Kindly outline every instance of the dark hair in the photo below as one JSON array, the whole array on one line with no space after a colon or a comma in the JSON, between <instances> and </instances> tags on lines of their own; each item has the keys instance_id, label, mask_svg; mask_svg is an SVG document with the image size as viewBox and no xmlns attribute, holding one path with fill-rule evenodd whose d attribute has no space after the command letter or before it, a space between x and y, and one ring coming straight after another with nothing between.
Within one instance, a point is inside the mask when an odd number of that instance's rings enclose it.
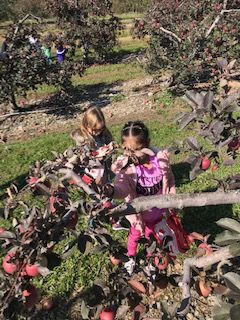
<instances>
[{"instance_id":1,"label":"dark hair","mask_svg":"<svg viewBox=\"0 0 240 320\"><path fill-rule=\"evenodd\" d=\"M126 123L123 128L121 133L122 143L124 142L124 138L127 137L131 136L136 137L138 143L143 147L148 147L150 142L149 134L149 130L148 129L142 121L131 121L127 123Z\"/></svg>"}]
</instances>

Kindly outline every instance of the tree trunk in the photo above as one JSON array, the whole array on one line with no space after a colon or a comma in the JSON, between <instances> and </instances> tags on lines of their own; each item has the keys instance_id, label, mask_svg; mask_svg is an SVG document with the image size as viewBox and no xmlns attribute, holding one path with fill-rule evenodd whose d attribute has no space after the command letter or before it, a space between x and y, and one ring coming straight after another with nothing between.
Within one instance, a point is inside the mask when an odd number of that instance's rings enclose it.
<instances>
[{"instance_id":1,"label":"tree trunk","mask_svg":"<svg viewBox=\"0 0 240 320\"><path fill-rule=\"evenodd\" d=\"M11 86L10 98L11 99L9 99L12 105L12 110L15 111L22 111L22 110L17 104L14 92L12 87Z\"/></svg>"}]
</instances>

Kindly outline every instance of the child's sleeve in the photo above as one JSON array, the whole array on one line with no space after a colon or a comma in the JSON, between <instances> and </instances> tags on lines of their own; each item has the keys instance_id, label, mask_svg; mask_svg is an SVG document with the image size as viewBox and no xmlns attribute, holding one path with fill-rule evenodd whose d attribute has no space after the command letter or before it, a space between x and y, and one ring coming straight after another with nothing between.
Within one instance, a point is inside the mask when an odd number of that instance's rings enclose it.
<instances>
[{"instance_id":1,"label":"child's sleeve","mask_svg":"<svg viewBox=\"0 0 240 320\"><path fill-rule=\"evenodd\" d=\"M163 194L167 194L170 193L174 194L176 193L175 184L175 180L171 167L169 159L170 154L169 154L168 150L163 150L158 152L157 156L159 163L161 170L162 168L163 176Z\"/></svg>"},{"instance_id":2,"label":"child's sleeve","mask_svg":"<svg viewBox=\"0 0 240 320\"><path fill-rule=\"evenodd\" d=\"M113 163L111 168L115 175L114 185L114 193L113 197L117 199L123 199L127 197L131 197L133 196L136 184L136 178L132 167L128 166L129 167L125 168L128 162L128 158L124 156L121 156Z\"/></svg>"},{"instance_id":3,"label":"child's sleeve","mask_svg":"<svg viewBox=\"0 0 240 320\"><path fill-rule=\"evenodd\" d=\"M114 190L113 197L116 199L123 199L128 197L130 199L134 197L134 191L136 187L135 175L128 168L122 170L118 173L116 175L114 183Z\"/></svg>"}]
</instances>

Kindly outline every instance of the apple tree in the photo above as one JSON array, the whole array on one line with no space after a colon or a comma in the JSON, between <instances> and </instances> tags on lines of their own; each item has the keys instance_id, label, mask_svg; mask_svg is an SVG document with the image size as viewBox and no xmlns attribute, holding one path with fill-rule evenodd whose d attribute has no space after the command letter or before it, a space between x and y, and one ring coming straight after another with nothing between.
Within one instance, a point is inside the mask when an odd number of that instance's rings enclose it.
<instances>
[{"instance_id":1,"label":"apple tree","mask_svg":"<svg viewBox=\"0 0 240 320\"><path fill-rule=\"evenodd\" d=\"M143 19L135 21L135 36L142 37L149 36L149 47L147 51L147 69L158 76L162 72L168 70L172 78L171 85L181 89L188 88L192 88L196 82L206 82L214 77L217 73L217 63L216 59L220 56L228 60L238 59L239 55L239 32L240 4L238 0L229 1L225 0L184 1L174 0L168 1L163 0L159 1L154 1Z\"/></svg>"},{"instance_id":2,"label":"apple tree","mask_svg":"<svg viewBox=\"0 0 240 320\"><path fill-rule=\"evenodd\" d=\"M0 102L10 102L13 110L18 111L24 111L24 109L18 106L18 102L17 98L21 96L26 97L28 90L36 90L39 85L44 84L53 85L65 89L71 88L71 76L74 74L82 74L85 68L82 60L78 61L69 58L61 64L54 61L51 64L43 53L40 32L40 22L38 18L34 17L38 22L28 27L24 22L32 15L28 15L16 24L10 26L6 38L6 50L0 60Z\"/></svg>"},{"instance_id":3,"label":"apple tree","mask_svg":"<svg viewBox=\"0 0 240 320\"><path fill-rule=\"evenodd\" d=\"M74 47L76 46L76 40L80 41L80 44L86 58L89 54L92 51L96 59L103 61L110 53L113 48L117 43L117 36L120 29L120 20L112 13L112 1L108 0L101 1L99 0L93 0L77 1L65 0L60 2L56 0L47 1L47 7L50 13L57 18L58 24L64 32L63 32L62 37L64 42L69 44Z\"/></svg>"}]
</instances>

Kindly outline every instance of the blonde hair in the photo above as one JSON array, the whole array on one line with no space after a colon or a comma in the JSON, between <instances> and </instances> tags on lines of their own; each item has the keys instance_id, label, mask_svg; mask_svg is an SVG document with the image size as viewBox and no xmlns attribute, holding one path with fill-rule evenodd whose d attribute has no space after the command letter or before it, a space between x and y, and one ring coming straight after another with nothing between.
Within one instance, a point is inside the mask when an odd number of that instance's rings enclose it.
<instances>
[{"instance_id":1,"label":"blonde hair","mask_svg":"<svg viewBox=\"0 0 240 320\"><path fill-rule=\"evenodd\" d=\"M71 133L71 137L75 140L77 144L80 144L84 142L89 141L92 147L95 143L93 136L89 133L89 129L94 129L101 125L102 125L103 129L102 136L106 139L106 143L110 143L112 140L112 136L110 132L106 127L106 125L105 118L103 113L99 107L89 107L85 112L83 116L82 123L79 128L75 130Z\"/></svg>"}]
</instances>

